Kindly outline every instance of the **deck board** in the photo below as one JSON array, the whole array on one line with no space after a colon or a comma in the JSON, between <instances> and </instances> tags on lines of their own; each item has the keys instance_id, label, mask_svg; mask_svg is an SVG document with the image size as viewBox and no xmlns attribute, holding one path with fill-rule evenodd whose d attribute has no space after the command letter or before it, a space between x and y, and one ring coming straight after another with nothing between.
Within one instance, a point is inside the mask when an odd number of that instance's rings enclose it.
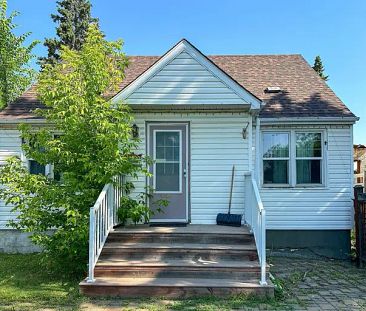
<instances>
[{"instance_id":1,"label":"deck board","mask_svg":"<svg viewBox=\"0 0 366 311\"><path fill-rule=\"evenodd\" d=\"M197 233L198 234L251 234L247 226L236 227L213 225L200 225L190 224L185 227L164 226L162 227L151 227L148 225L132 225L124 227L119 227L114 229L115 232L132 233L172 233L193 234Z\"/></svg>"}]
</instances>

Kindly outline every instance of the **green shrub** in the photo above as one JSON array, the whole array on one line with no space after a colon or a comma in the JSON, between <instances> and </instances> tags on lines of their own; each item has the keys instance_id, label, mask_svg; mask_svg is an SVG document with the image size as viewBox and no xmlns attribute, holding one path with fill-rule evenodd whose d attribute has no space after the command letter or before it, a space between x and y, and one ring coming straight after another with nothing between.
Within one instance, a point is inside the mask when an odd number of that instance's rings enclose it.
<instances>
[{"instance_id":1,"label":"green shrub","mask_svg":"<svg viewBox=\"0 0 366 311\"><path fill-rule=\"evenodd\" d=\"M169 201L165 200L159 200L153 203L157 207L154 210L150 209L145 200L146 194L140 194L137 200L131 198L127 196L123 197L121 201L121 205L117 211L117 215L119 220L122 225L125 225L129 219L135 224L142 223L148 223L151 217L155 215L156 211L158 213L164 212L164 207L167 207Z\"/></svg>"}]
</instances>

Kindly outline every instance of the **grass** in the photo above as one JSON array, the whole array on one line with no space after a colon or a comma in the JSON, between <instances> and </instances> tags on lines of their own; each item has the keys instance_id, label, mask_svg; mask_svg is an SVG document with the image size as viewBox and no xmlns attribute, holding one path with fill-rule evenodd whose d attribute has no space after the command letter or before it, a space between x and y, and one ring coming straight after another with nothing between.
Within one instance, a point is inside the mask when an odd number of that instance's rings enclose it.
<instances>
[{"instance_id":1,"label":"grass","mask_svg":"<svg viewBox=\"0 0 366 311\"><path fill-rule=\"evenodd\" d=\"M82 297L78 294L78 284L77 280L64 280L59 276L54 275L48 272L42 264L41 255L37 254L30 254L24 255L16 254L0 254L0 310L31 310L40 309L45 307L58 309L63 307L71 309L76 309L78 303L82 301Z\"/></svg>"},{"instance_id":2,"label":"grass","mask_svg":"<svg viewBox=\"0 0 366 311\"><path fill-rule=\"evenodd\" d=\"M281 289L277 294L275 299L261 299L257 297L243 296L238 296L226 298L206 297L202 298L182 299L173 300L160 298L148 299L121 299L117 298L95 299L88 298L80 295L78 286L79 280L67 280L47 271L46 267L42 263L42 258L40 254L29 254L25 255L15 254L0 254L0 311L31 310L68 310L92 309L108 310L108 306L116 310L148 310L152 311L156 310L160 311L169 310L192 310L213 311L239 309L260 307L261 309L276 310L274 309L282 310L291 309L285 302L286 298ZM280 280L279 283L283 284L283 288L286 289L287 285L286 281Z\"/></svg>"}]
</instances>

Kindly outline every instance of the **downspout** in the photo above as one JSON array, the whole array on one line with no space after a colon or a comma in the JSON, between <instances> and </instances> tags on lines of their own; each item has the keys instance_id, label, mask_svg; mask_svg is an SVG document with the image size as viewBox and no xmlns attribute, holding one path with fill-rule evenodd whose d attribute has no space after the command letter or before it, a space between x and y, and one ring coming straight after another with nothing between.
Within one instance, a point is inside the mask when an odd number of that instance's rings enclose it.
<instances>
[{"instance_id":1,"label":"downspout","mask_svg":"<svg viewBox=\"0 0 366 311\"><path fill-rule=\"evenodd\" d=\"M255 136L256 141L255 146L255 177L258 187L260 184L260 137L259 139L260 133L260 122L259 115L257 115L256 122L256 138Z\"/></svg>"},{"instance_id":2,"label":"downspout","mask_svg":"<svg viewBox=\"0 0 366 311\"><path fill-rule=\"evenodd\" d=\"M253 116L251 113L250 115L248 129L248 163L248 171L251 172L253 171L253 128L252 130L253 122Z\"/></svg>"}]
</instances>

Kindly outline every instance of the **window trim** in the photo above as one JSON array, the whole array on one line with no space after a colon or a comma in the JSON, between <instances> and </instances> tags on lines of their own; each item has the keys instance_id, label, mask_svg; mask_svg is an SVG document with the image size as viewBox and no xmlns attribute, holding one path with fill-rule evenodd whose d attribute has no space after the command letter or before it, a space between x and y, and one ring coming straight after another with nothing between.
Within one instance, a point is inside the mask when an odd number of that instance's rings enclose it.
<instances>
[{"instance_id":1,"label":"window trim","mask_svg":"<svg viewBox=\"0 0 366 311\"><path fill-rule=\"evenodd\" d=\"M36 161L32 158L30 158L26 157L26 155L22 147L21 149L21 156L20 154L21 159L28 171L30 174L30 161ZM44 165L45 167L45 174L44 176L48 178L54 179L54 165L49 163L49 164ZM23 144L27 143L22 137L21 142L22 146ZM58 134L54 133L53 135L54 137L61 134Z\"/></svg>"},{"instance_id":2,"label":"window trim","mask_svg":"<svg viewBox=\"0 0 366 311\"><path fill-rule=\"evenodd\" d=\"M326 129L305 128L291 129L274 129L265 129L260 131L260 140L259 138L260 146L259 151L261 160L259 165L260 171L260 183L262 188L326 188L328 180L327 157L328 144L327 133ZM264 179L263 160L268 158L263 158L263 134L266 133L289 133L289 174L288 178L289 182L288 184L265 184ZM317 184L312 183L306 184L297 184L296 181L296 136L297 133L320 133L321 135L322 158L321 161L321 183ZM316 159L315 157L310 159Z\"/></svg>"}]
</instances>

